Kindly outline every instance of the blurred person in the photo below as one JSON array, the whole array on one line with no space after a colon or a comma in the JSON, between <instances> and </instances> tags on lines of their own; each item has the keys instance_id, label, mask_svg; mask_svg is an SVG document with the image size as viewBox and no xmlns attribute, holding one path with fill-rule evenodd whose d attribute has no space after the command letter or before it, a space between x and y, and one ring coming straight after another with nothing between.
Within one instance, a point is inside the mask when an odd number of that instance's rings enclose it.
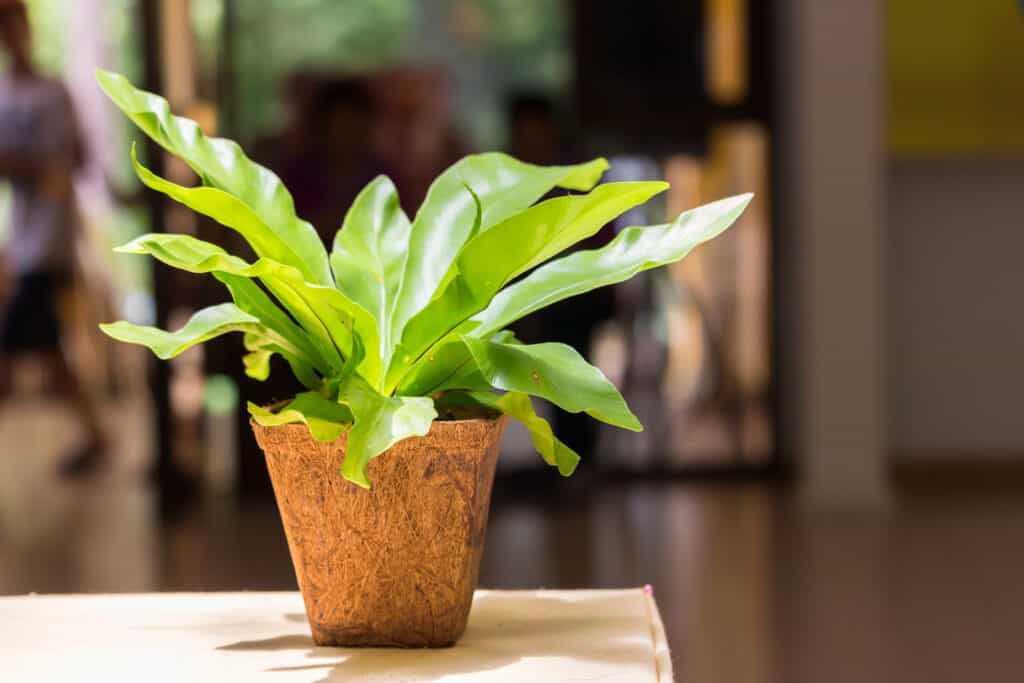
<instances>
[{"instance_id":1,"label":"blurred person","mask_svg":"<svg viewBox=\"0 0 1024 683\"><path fill-rule=\"evenodd\" d=\"M518 160L540 165L552 165L580 162L564 138L556 104L543 94L525 92L512 94L506 101L507 152ZM614 300L612 288L601 288L549 307L516 323L513 330L526 344L553 341L566 343L586 358L591 356L593 338L598 328L613 316ZM594 460L599 432L597 422L586 418L585 413L570 413L556 409L554 423L555 433L585 459ZM578 244L572 250L600 248L612 238L612 226L605 226L601 231ZM553 190L545 199L566 194L564 190Z\"/></svg>"},{"instance_id":2,"label":"blurred person","mask_svg":"<svg viewBox=\"0 0 1024 683\"><path fill-rule=\"evenodd\" d=\"M346 211L356 196L377 174L385 172L374 147L375 108L373 98L365 80L355 77L327 78L300 71L288 77L284 93L287 122L280 132L255 142L253 158L278 174L292 193L297 213L313 224L326 244L330 245Z\"/></svg>"},{"instance_id":3,"label":"blurred person","mask_svg":"<svg viewBox=\"0 0 1024 683\"><path fill-rule=\"evenodd\" d=\"M278 172L282 166L305 154L312 147L309 132L309 120L312 112L316 88L316 74L301 70L293 72L286 76L280 89L280 95L285 122L277 132L254 140L248 147L252 159Z\"/></svg>"},{"instance_id":4,"label":"blurred person","mask_svg":"<svg viewBox=\"0 0 1024 683\"><path fill-rule=\"evenodd\" d=\"M402 205L407 213L414 214L422 203L433 180L445 169L469 153L469 147L455 129L450 117L449 85L447 75L439 69L406 66L395 68L380 74L373 84L379 107L379 114L375 128L375 149L386 166L397 188Z\"/></svg>"},{"instance_id":5,"label":"blurred person","mask_svg":"<svg viewBox=\"0 0 1024 683\"><path fill-rule=\"evenodd\" d=\"M561 139L555 105L548 97L534 93L517 93L510 96L506 104L508 135L507 146L509 154L522 161L538 165L553 165L559 163L559 157L562 156Z\"/></svg>"},{"instance_id":6,"label":"blurred person","mask_svg":"<svg viewBox=\"0 0 1024 683\"><path fill-rule=\"evenodd\" d=\"M71 281L73 233L77 228L72 183L72 173L83 164L85 155L68 92L59 81L42 76L31 60L32 35L26 8L22 0L0 0L0 43L10 59L10 70L0 77L0 177L11 183L11 234L0 263L13 284L0 324L0 400L7 400L11 391L11 356L37 354L46 362L49 378L72 407L85 432L86 441L62 461L61 472L71 476L91 470L105 459L106 441L96 410L74 373L61 346L62 326L58 308L60 296Z\"/></svg>"},{"instance_id":7,"label":"blurred person","mask_svg":"<svg viewBox=\"0 0 1024 683\"><path fill-rule=\"evenodd\" d=\"M280 92L285 118L283 126L278 131L254 141L249 147L253 160L269 168L282 178L291 191L299 214L304 216L303 207L307 205L320 189L313 187L318 172L311 167L310 159L317 151L323 139L317 139L312 123L318 80L315 74L304 71L296 71L286 77Z\"/></svg>"},{"instance_id":8,"label":"blurred person","mask_svg":"<svg viewBox=\"0 0 1024 683\"><path fill-rule=\"evenodd\" d=\"M303 216L312 222L327 245L331 244L346 212L362 189L377 175L387 172L374 149L373 129L375 121L375 109L371 93L364 79L352 77L328 80L321 85L314 101L312 119L313 135L317 142L306 161L307 172L314 171L315 177L306 177L306 189L296 201ZM286 169L285 183L291 174Z\"/></svg>"}]
</instances>

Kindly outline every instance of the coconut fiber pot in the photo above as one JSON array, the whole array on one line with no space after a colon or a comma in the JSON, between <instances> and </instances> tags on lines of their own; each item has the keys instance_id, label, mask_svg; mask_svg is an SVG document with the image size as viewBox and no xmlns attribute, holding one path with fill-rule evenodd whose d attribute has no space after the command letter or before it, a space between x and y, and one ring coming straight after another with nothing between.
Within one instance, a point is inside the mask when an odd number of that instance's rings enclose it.
<instances>
[{"instance_id":1,"label":"coconut fiber pot","mask_svg":"<svg viewBox=\"0 0 1024 683\"><path fill-rule=\"evenodd\" d=\"M369 463L368 475L373 487L368 491L344 479L340 473L345 454L346 436L328 444L315 441L303 424L263 427L253 423L254 434L264 453L314 640L318 645L357 646L443 647L453 644L465 630L482 554L492 485L505 418L434 422L427 436L405 439Z\"/></svg>"}]
</instances>

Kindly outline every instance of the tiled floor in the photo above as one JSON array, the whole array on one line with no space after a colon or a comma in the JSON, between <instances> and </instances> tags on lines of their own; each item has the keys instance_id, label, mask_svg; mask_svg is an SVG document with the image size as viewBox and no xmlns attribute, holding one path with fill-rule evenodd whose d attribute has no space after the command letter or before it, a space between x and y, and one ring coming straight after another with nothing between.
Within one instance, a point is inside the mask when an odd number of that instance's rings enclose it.
<instances>
[{"instance_id":1,"label":"tiled floor","mask_svg":"<svg viewBox=\"0 0 1024 683\"><path fill-rule=\"evenodd\" d=\"M1022 680L1024 621L1024 497L899 500L886 514L821 514L798 508L784 493L763 485L602 484L558 482L530 496L497 495L480 582L492 587L606 587L651 584L666 621L679 681L796 682L892 681L913 682ZM43 451L55 441L48 430L7 417L0 424L0 593L260 589L293 589L294 579L273 502L212 498L190 508L172 522L160 521L152 492L138 482L130 466L85 484L56 482Z\"/></svg>"}]
</instances>

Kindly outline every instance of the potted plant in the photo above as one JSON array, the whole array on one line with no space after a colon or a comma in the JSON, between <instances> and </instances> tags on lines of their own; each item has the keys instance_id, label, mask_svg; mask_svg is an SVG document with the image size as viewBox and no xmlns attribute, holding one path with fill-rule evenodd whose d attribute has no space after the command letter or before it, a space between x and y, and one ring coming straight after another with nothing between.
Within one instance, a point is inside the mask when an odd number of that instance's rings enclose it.
<instances>
[{"instance_id":1,"label":"potted plant","mask_svg":"<svg viewBox=\"0 0 1024 683\"><path fill-rule=\"evenodd\" d=\"M170 266L196 273L209 273L225 285L233 301L200 310L177 332L119 322L101 326L114 339L147 346L163 360L221 334L242 332L247 352L243 360L248 377L266 380L274 354L283 358L307 390L276 406L248 405L256 438L264 451L315 642L333 645L447 646L464 631L476 583L497 453L507 416L524 423L542 459L568 477L580 457L555 437L548 423L534 412L531 395L630 431L643 428L613 384L570 347L554 343L523 345L506 328L521 317L569 297L626 280L638 272L677 261L701 243L723 232L743 211L752 195L732 197L686 212L670 224L627 228L605 247L554 258L622 213L668 188L665 182L597 183L608 165L603 158L572 166L537 167L494 152L466 157L438 176L414 218L406 217L390 179L378 176L355 198L328 252L311 225L296 216L290 194L274 174L249 160L234 141L206 137L193 121L172 115L165 99L136 89L121 75L99 71L97 80L116 105L149 137L193 168L202 184L188 188L159 177L131 157L141 182L242 235L257 257L250 263L213 244L182 234L144 234L117 251L150 255ZM556 187L578 192L539 201Z\"/></svg>"}]
</instances>

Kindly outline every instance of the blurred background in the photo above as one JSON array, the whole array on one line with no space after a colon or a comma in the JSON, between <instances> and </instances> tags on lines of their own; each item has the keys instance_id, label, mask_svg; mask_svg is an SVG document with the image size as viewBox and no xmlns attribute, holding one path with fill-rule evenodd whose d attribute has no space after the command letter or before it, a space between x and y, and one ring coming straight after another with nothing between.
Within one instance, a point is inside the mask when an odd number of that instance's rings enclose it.
<instances>
[{"instance_id":1,"label":"blurred background","mask_svg":"<svg viewBox=\"0 0 1024 683\"><path fill-rule=\"evenodd\" d=\"M549 410L558 434L584 456L576 476L563 481L533 455L526 432L510 429L500 461L481 583L496 588L653 586L665 620L680 681L959 680L1010 673L1024 620L1024 422L1021 413L1024 268L1024 6L1015 0L925 3L908 0L635 0L25 0L0 0L0 220L3 344L0 369L0 593L295 589L295 581L262 458L248 429L244 400L269 402L288 393L288 382L254 383L241 373L241 339L225 338L166 363L98 334L96 324L118 318L176 328L196 309L227 298L217 283L110 250L144 231L188 232L231 248L233 235L140 187L127 160L133 140L149 166L182 183L194 182L187 168L162 155L107 102L93 80L95 66L121 71L215 134L233 138L290 186L298 210L329 243L355 194L378 172L394 178L406 212L414 213L434 176L465 153L498 149L541 165L609 156L608 180L668 179L671 191L606 228L583 247L601 246L627 225L655 223L718 197L752 190L758 197L734 228L680 263L526 319L516 331L524 341L559 340L576 346L614 380L647 428L643 434L622 433Z\"/></svg>"}]
</instances>

